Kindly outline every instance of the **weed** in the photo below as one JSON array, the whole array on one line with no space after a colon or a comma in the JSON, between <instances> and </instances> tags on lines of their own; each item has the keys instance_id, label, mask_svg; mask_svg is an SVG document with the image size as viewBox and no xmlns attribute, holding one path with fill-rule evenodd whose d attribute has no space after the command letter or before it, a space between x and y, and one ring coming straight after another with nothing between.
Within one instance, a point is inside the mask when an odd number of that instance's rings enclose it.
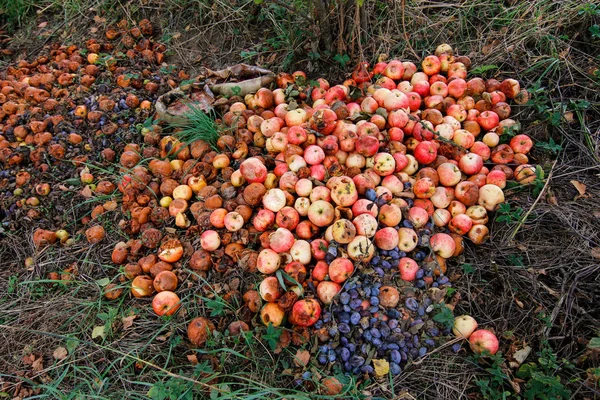
<instances>
[{"instance_id":1,"label":"weed","mask_svg":"<svg viewBox=\"0 0 600 400\"><path fill-rule=\"evenodd\" d=\"M449 308L444 305L436 305L437 313L433 317L434 321L442 324L448 328L451 328L454 324L454 316L452 312Z\"/></svg>"},{"instance_id":2,"label":"weed","mask_svg":"<svg viewBox=\"0 0 600 400\"><path fill-rule=\"evenodd\" d=\"M350 61L350 56L349 58L348 54L336 54L333 58L333 60L337 62L339 65L343 70Z\"/></svg>"},{"instance_id":3,"label":"weed","mask_svg":"<svg viewBox=\"0 0 600 400\"><path fill-rule=\"evenodd\" d=\"M538 356L537 363L532 362L521 365L515 376L526 381L523 396L526 400L541 399L571 399L571 391L565 387L557 373L561 368L571 368L570 364L564 362L559 363L557 357L547 341L543 340L541 343L541 349L537 354Z\"/></svg>"},{"instance_id":4,"label":"weed","mask_svg":"<svg viewBox=\"0 0 600 400\"><path fill-rule=\"evenodd\" d=\"M542 141L536 142L535 146L542 149L546 150L554 154L556 154L561 151L563 150L563 146L561 144L555 143L554 139L550 138L549 138L548 142L544 142Z\"/></svg>"},{"instance_id":5,"label":"weed","mask_svg":"<svg viewBox=\"0 0 600 400\"><path fill-rule=\"evenodd\" d=\"M501 399L505 399L511 396L511 391L507 390L509 386L508 377L502 368L505 360L500 351L494 355L490 356L491 365L484 369L490 375L485 378L477 379L476 384L484 398L492 400ZM475 362L479 364L481 360L475 357Z\"/></svg>"},{"instance_id":6,"label":"weed","mask_svg":"<svg viewBox=\"0 0 600 400\"><path fill-rule=\"evenodd\" d=\"M8 280L8 284L7 293L10 294L14 294L17 292L19 279L18 275L11 275Z\"/></svg>"},{"instance_id":7,"label":"weed","mask_svg":"<svg viewBox=\"0 0 600 400\"><path fill-rule=\"evenodd\" d=\"M524 260L522 256L513 254L510 254L508 257L508 261L510 265L520 267L524 267Z\"/></svg>"},{"instance_id":8,"label":"weed","mask_svg":"<svg viewBox=\"0 0 600 400\"><path fill-rule=\"evenodd\" d=\"M275 350L276 347L280 337L283 332L281 328L274 327L272 323L269 323L265 333L262 336L263 340L268 344L271 349L271 350Z\"/></svg>"},{"instance_id":9,"label":"weed","mask_svg":"<svg viewBox=\"0 0 600 400\"><path fill-rule=\"evenodd\" d=\"M469 263L463 263L461 266L462 269L464 274L472 274L475 272L475 268Z\"/></svg>"},{"instance_id":10,"label":"weed","mask_svg":"<svg viewBox=\"0 0 600 400\"><path fill-rule=\"evenodd\" d=\"M213 118L204 112L197 103L188 103L189 111L184 115L186 122L179 122L170 124L168 128L178 130L173 135L181 142L187 145L197 140L203 140L209 144L213 149L217 150L216 143L220 136L220 130Z\"/></svg>"},{"instance_id":11,"label":"weed","mask_svg":"<svg viewBox=\"0 0 600 400\"><path fill-rule=\"evenodd\" d=\"M510 203L506 202L501 204L500 203L495 221L500 222L504 222L510 224L515 223L520 221L523 215L524 210L519 207L512 209Z\"/></svg>"}]
</instances>

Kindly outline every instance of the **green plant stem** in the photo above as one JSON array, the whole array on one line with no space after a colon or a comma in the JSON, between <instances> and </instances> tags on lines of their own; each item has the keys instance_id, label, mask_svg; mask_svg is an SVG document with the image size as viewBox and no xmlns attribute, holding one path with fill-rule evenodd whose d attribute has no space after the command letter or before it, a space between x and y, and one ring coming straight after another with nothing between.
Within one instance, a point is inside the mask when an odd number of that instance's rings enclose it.
<instances>
[{"instance_id":1,"label":"green plant stem","mask_svg":"<svg viewBox=\"0 0 600 400\"><path fill-rule=\"evenodd\" d=\"M558 159L556 159L553 164L543 187L533 204L525 214L519 221L515 229L511 235L509 239L512 242L514 238L528 217L542 197L546 191L546 189L552 177L554 168L557 163Z\"/></svg>"}]
</instances>

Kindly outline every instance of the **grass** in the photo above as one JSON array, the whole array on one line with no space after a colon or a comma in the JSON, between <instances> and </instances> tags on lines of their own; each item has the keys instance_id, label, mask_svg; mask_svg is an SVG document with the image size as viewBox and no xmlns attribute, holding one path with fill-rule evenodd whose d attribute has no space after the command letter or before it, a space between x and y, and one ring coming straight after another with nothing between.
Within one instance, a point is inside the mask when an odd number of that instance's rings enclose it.
<instances>
[{"instance_id":1,"label":"grass","mask_svg":"<svg viewBox=\"0 0 600 400\"><path fill-rule=\"evenodd\" d=\"M418 398L538 398L551 397L594 398L598 398L599 365L587 343L598 336L597 285L598 263L590 251L600 246L600 219L594 216L600 194L598 175L600 114L600 42L593 27L600 24L600 8L595 2L538 0L526 2L454 1L443 4L407 0L398 2L276 1L211 2L198 0L126 1L70 0L63 9L57 1L0 0L1 17L15 33L13 47L48 38L37 36L39 20L51 20L50 31L64 22L64 31L58 30L47 40L74 41L89 37L88 29L95 14L105 17L107 26L121 19L161 21L163 39L169 43L170 59L192 73L200 64L215 68L240 62L256 63L277 70L305 69L310 78L325 76L333 83L346 76L350 67L360 60L375 62L381 53L414 61L443 42L451 43L459 54L467 54L485 77L514 77L531 91L530 103L512 110L536 143L530 159L546 172L534 185L513 187L490 229L492 237L485 246L467 246L466 253L450 271L460 275L455 285L462 298L454 314L468 313L504 334L502 341L510 351L491 359L474 359L465 353L436 353L391 381L347 382L347 397L397 398L405 394ZM217 294L189 277L190 286L181 293L192 305L172 319L160 319L148 313L148 304L138 300L109 301L100 296L102 287L119 272L110 263L111 244L123 239L114 216L106 215L105 224L114 226L100 247L77 246L68 250L51 248L37 254L30 243L21 243L31 232L1 238L0 259L6 260L0 273L0 329L5 340L0 352L2 390L12 395L19 380L39 390L38 398L156 398L310 398L306 391L315 388L318 376L337 373L310 364L311 376L300 389L294 386L293 347L273 356L271 349L282 333L278 330L259 327L243 338L213 337L207 349L190 349L184 341L186 322L193 316L213 313L225 322L236 315ZM215 143L220 130L204 113L192 108L189 124L175 127L177 138L186 143L200 138ZM58 271L75 262L79 271L72 282L47 282L46 273ZM510 367L514 351L527 345L533 349L521 368ZM43 354L43 369L36 371L23 364L23 355ZM584 182L591 197L579 198L570 180ZM54 360L51 353L58 347L67 348L67 359ZM70 210L76 220L85 214L87 204ZM34 270L25 270L23 260L34 254ZM123 330L123 320L134 313L133 327ZM95 327L102 327L105 337L91 338ZM193 366L187 356L197 356L198 364ZM328 4L328 9L313 8L314 4ZM547 192L536 200L547 182ZM314 339L303 347L315 347ZM556 203L547 200L550 192ZM109 169L98 174L114 174ZM274 372L289 369L284 375ZM93 6L97 13L86 12Z\"/></svg>"},{"instance_id":2,"label":"grass","mask_svg":"<svg viewBox=\"0 0 600 400\"><path fill-rule=\"evenodd\" d=\"M209 144L214 150L218 150L217 145L217 141L221 135L220 131L224 129L219 127L215 121L214 116L208 114L197 105L193 103L188 104L189 111L182 116L187 120L169 124L169 129L173 130L173 136L177 138L182 143L188 145L193 142L198 140L202 140Z\"/></svg>"}]
</instances>

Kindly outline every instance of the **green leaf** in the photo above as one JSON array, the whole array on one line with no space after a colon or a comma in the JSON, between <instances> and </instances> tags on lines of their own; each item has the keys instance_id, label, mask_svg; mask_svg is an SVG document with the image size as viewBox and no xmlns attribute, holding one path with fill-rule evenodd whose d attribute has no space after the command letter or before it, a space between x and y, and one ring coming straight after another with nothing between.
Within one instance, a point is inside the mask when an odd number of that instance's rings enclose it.
<instances>
[{"instance_id":1,"label":"green leaf","mask_svg":"<svg viewBox=\"0 0 600 400\"><path fill-rule=\"evenodd\" d=\"M74 338L73 338L67 340L65 346L70 355L71 354L72 354L74 350L78 347L80 341Z\"/></svg>"},{"instance_id":2,"label":"green leaf","mask_svg":"<svg viewBox=\"0 0 600 400\"><path fill-rule=\"evenodd\" d=\"M283 275L284 272L280 269L279 268L276 272L276 276L280 286L282 287L284 291L288 291L287 290L282 274Z\"/></svg>"},{"instance_id":3,"label":"green leaf","mask_svg":"<svg viewBox=\"0 0 600 400\"><path fill-rule=\"evenodd\" d=\"M350 61L350 56L349 58L348 54L336 54L333 58L334 61L338 62L343 69Z\"/></svg>"},{"instance_id":4,"label":"green leaf","mask_svg":"<svg viewBox=\"0 0 600 400\"><path fill-rule=\"evenodd\" d=\"M466 274L471 274L475 272L475 268L470 264L469 263L465 263L461 265L463 272Z\"/></svg>"},{"instance_id":5,"label":"green leaf","mask_svg":"<svg viewBox=\"0 0 600 400\"><path fill-rule=\"evenodd\" d=\"M442 324L448 328L452 327L454 323L454 316L452 312L449 308L444 305L438 307L438 313L436 313L433 317L434 321Z\"/></svg>"},{"instance_id":6,"label":"green leaf","mask_svg":"<svg viewBox=\"0 0 600 400\"><path fill-rule=\"evenodd\" d=\"M536 147L549 151L553 153L556 153L563 150L563 147L559 144L555 143L555 142L551 137L548 142L538 142L536 143Z\"/></svg>"},{"instance_id":7,"label":"green leaf","mask_svg":"<svg viewBox=\"0 0 600 400\"><path fill-rule=\"evenodd\" d=\"M544 172L544 171L540 165L536 165L536 175L537 179L542 180L543 180L545 175Z\"/></svg>"},{"instance_id":8,"label":"green leaf","mask_svg":"<svg viewBox=\"0 0 600 400\"><path fill-rule=\"evenodd\" d=\"M490 71L499 69L499 66L495 65L484 65L474 68L470 71L470 74L474 76L478 76Z\"/></svg>"},{"instance_id":9,"label":"green leaf","mask_svg":"<svg viewBox=\"0 0 600 400\"><path fill-rule=\"evenodd\" d=\"M107 321L109 319L109 315L106 313L99 313L97 314L97 318L98 318L103 321Z\"/></svg>"},{"instance_id":10,"label":"green leaf","mask_svg":"<svg viewBox=\"0 0 600 400\"><path fill-rule=\"evenodd\" d=\"M210 317L220 316L224 314L225 306L224 301L220 299L219 300L207 299L205 301L206 306L211 310Z\"/></svg>"},{"instance_id":11,"label":"green leaf","mask_svg":"<svg viewBox=\"0 0 600 400\"><path fill-rule=\"evenodd\" d=\"M507 202L503 203L502 202L499 206L498 212L501 213L505 214L510 212L511 208L511 205Z\"/></svg>"},{"instance_id":12,"label":"green leaf","mask_svg":"<svg viewBox=\"0 0 600 400\"><path fill-rule=\"evenodd\" d=\"M590 340L587 346L588 348L593 350L598 349L600 349L600 337L595 337Z\"/></svg>"},{"instance_id":13,"label":"green leaf","mask_svg":"<svg viewBox=\"0 0 600 400\"><path fill-rule=\"evenodd\" d=\"M98 280L96 282L100 287L104 287L108 285L110 283L110 279L106 277Z\"/></svg>"},{"instance_id":14,"label":"green leaf","mask_svg":"<svg viewBox=\"0 0 600 400\"><path fill-rule=\"evenodd\" d=\"M282 333L282 330L280 329L275 328L272 323L269 322L266 333L262 335L262 337L267 343L271 349L272 351L276 349L278 341Z\"/></svg>"}]
</instances>

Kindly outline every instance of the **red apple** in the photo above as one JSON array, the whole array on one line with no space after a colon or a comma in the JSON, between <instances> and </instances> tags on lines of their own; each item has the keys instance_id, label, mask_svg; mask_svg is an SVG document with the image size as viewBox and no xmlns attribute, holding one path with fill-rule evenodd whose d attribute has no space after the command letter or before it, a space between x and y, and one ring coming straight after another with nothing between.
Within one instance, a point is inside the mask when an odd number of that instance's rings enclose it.
<instances>
[{"instance_id":1,"label":"red apple","mask_svg":"<svg viewBox=\"0 0 600 400\"><path fill-rule=\"evenodd\" d=\"M164 315L169 316L173 314L178 310L181 305L180 299L174 292L168 291L162 291L157 294L154 298L152 302L152 307L154 311L159 317Z\"/></svg>"},{"instance_id":2,"label":"red apple","mask_svg":"<svg viewBox=\"0 0 600 400\"><path fill-rule=\"evenodd\" d=\"M483 329L479 329L472 333L469 338L469 343L472 351L478 354L486 354L494 355L498 350L499 346L499 342L497 338L491 331Z\"/></svg>"},{"instance_id":3,"label":"red apple","mask_svg":"<svg viewBox=\"0 0 600 400\"><path fill-rule=\"evenodd\" d=\"M416 147L413 152L415 158L420 164L427 165L431 163L436 159L437 155L437 149L433 142L427 141L421 141Z\"/></svg>"}]
</instances>

